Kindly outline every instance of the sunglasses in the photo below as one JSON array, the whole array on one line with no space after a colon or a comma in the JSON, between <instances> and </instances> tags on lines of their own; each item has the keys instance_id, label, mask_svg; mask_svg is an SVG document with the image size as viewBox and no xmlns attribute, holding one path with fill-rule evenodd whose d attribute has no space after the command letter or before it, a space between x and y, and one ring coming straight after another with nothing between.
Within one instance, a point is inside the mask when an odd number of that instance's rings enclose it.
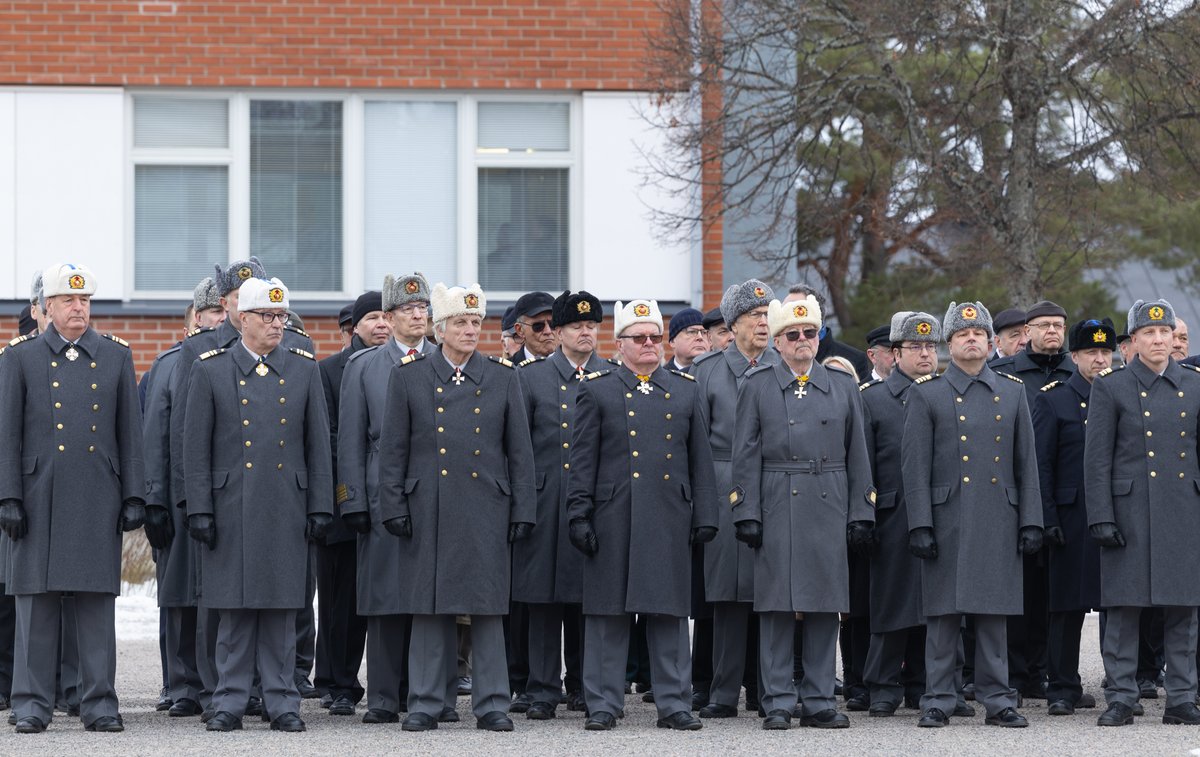
<instances>
[{"instance_id":1,"label":"sunglasses","mask_svg":"<svg viewBox=\"0 0 1200 757\"><path fill-rule=\"evenodd\" d=\"M806 329L802 330L794 330L786 332L782 334L789 342L797 342L802 336L807 340L812 340L817 338L819 333L818 329Z\"/></svg>"},{"instance_id":2,"label":"sunglasses","mask_svg":"<svg viewBox=\"0 0 1200 757\"><path fill-rule=\"evenodd\" d=\"M521 325L530 328L535 333L539 334L549 328L552 322L544 320L541 321L529 322L521 321Z\"/></svg>"},{"instance_id":3,"label":"sunglasses","mask_svg":"<svg viewBox=\"0 0 1200 757\"><path fill-rule=\"evenodd\" d=\"M650 335L642 334L641 335L619 336L618 339L628 339L633 341L638 345L645 345L648 339L654 345L662 344L663 339L663 334L654 334Z\"/></svg>"}]
</instances>

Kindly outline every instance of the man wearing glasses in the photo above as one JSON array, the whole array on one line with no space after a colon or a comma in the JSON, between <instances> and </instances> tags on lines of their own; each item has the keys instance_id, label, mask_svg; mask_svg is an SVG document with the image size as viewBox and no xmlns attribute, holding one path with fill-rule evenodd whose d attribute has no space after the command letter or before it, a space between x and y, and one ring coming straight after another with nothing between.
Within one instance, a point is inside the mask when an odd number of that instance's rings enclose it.
<instances>
[{"instance_id":1,"label":"man wearing glasses","mask_svg":"<svg viewBox=\"0 0 1200 757\"><path fill-rule=\"evenodd\" d=\"M586 730L610 730L624 711L624 676L632 613L645 614L658 728L698 730L703 724L691 714L690 651L687 618L689 612L691 544L710 541L717 532L717 504L708 431L701 412L698 388L691 376L661 368L663 319L655 301L637 300L617 304L614 316L620 367L589 374L578 391L569 463L570 471L566 501L570 542L584 554L582 594L585 629L583 684L588 716Z\"/></svg>"},{"instance_id":2,"label":"man wearing glasses","mask_svg":"<svg viewBox=\"0 0 1200 757\"><path fill-rule=\"evenodd\" d=\"M849 374L827 369L816 361L822 317L818 300L811 296L784 305L773 299L766 318L781 362L752 369L738 395L732 466L734 487L729 496L737 538L754 550L754 610L759 614L764 730L789 729L799 694L802 704L798 713L803 727L846 728L850 720L836 709L835 684L839 613L849 612L848 544L861 551L872 542L875 496L864 436L862 408L857 385ZM794 632L796 613L804 613L803 656L804 677L798 691L793 682Z\"/></svg>"},{"instance_id":3,"label":"man wearing glasses","mask_svg":"<svg viewBox=\"0 0 1200 757\"><path fill-rule=\"evenodd\" d=\"M200 544L201 608L218 611L217 658L218 683L211 702L216 714L206 723L209 731L240 730L257 669L260 675L264 710L273 730L293 732L306 730L299 716L300 695L295 680L296 612L305 602L308 543L322 539L333 518L333 489L328 414L319 369L311 352L281 346L289 301L287 288L277 279L250 278L242 285L238 305L241 339L230 347L205 353L191 371L184 446L189 535Z\"/></svg>"},{"instance_id":4,"label":"man wearing glasses","mask_svg":"<svg viewBox=\"0 0 1200 757\"><path fill-rule=\"evenodd\" d=\"M518 365L549 356L555 350L557 343L552 323L552 313L554 298L546 292L534 291L521 296L515 304L514 336L523 342L523 346L510 356L510 360Z\"/></svg>"},{"instance_id":5,"label":"man wearing glasses","mask_svg":"<svg viewBox=\"0 0 1200 757\"><path fill-rule=\"evenodd\" d=\"M669 341L673 354L671 360L667 365L669 369L692 374L692 367L695 359L709 351L708 331L702 324L704 315L696 308L684 308L674 315L669 322Z\"/></svg>"},{"instance_id":6,"label":"man wearing glasses","mask_svg":"<svg viewBox=\"0 0 1200 757\"><path fill-rule=\"evenodd\" d=\"M753 617L754 577L753 552L735 538L732 510L728 507L718 507L718 537L703 547L705 599L713 604L713 672L708 704L698 713L704 718L736 717L741 688L746 685L748 702L761 696L757 627ZM777 364L780 355L772 348L766 315L768 304L775 298L772 289L762 281L753 279L728 287L721 301L723 317L735 338L724 350L703 355L694 368L701 395L701 409L709 428L718 493L732 491L732 453L738 391L753 366Z\"/></svg>"}]
</instances>

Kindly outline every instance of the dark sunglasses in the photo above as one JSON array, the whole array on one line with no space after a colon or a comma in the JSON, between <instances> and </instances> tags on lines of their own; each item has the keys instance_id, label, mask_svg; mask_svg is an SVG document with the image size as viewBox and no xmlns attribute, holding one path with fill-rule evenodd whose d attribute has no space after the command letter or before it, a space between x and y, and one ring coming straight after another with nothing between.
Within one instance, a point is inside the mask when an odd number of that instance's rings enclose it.
<instances>
[{"instance_id":1,"label":"dark sunglasses","mask_svg":"<svg viewBox=\"0 0 1200 757\"><path fill-rule=\"evenodd\" d=\"M662 344L663 339L663 335L660 334L642 335L619 336L618 339L628 339L632 340L639 345L645 345L648 339L654 345Z\"/></svg>"},{"instance_id":2,"label":"dark sunglasses","mask_svg":"<svg viewBox=\"0 0 1200 757\"><path fill-rule=\"evenodd\" d=\"M797 342L802 336L807 340L812 340L817 338L819 331L816 329L806 329L802 330L795 330L786 332L782 334L789 342Z\"/></svg>"},{"instance_id":3,"label":"dark sunglasses","mask_svg":"<svg viewBox=\"0 0 1200 757\"><path fill-rule=\"evenodd\" d=\"M527 322L519 322L524 326L530 328L535 333L539 334L550 327L550 321L541 320L543 321Z\"/></svg>"}]
</instances>

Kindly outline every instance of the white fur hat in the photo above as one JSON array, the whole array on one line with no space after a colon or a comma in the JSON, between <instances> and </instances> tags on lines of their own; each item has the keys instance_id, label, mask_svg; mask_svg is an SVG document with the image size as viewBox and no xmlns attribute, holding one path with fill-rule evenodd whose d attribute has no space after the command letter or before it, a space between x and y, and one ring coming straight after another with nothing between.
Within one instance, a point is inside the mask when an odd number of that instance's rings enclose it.
<instances>
[{"instance_id":1,"label":"white fur hat","mask_svg":"<svg viewBox=\"0 0 1200 757\"><path fill-rule=\"evenodd\" d=\"M433 322L437 323L452 317L463 315L476 315L482 318L486 316L486 299L478 282L468 287L448 287L443 283L438 282L433 288L430 294L430 301Z\"/></svg>"},{"instance_id":2,"label":"white fur hat","mask_svg":"<svg viewBox=\"0 0 1200 757\"><path fill-rule=\"evenodd\" d=\"M792 326L812 326L819 329L822 325L822 314L818 301L811 294L802 300L794 300L785 304L773 299L768 306L768 324L770 333L772 337L778 336L782 331Z\"/></svg>"},{"instance_id":3,"label":"white fur hat","mask_svg":"<svg viewBox=\"0 0 1200 757\"><path fill-rule=\"evenodd\" d=\"M42 276L42 299L60 295L92 295L96 292L97 282L91 271L85 266L66 263L52 265L44 270Z\"/></svg>"},{"instance_id":4,"label":"white fur hat","mask_svg":"<svg viewBox=\"0 0 1200 757\"><path fill-rule=\"evenodd\" d=\"M249 278L241 286L239 292L238 312L261 309L286 309L290 307L289 292L286 286L277 278L264 279L260 278Z\"/></svg>"},{"instance_id":5,"label":"white fur hat","mask_svg":"<svg viewBox=\"0 0 1200 757\"><path fill-rule=\"evenodd\" d=\"M614 316L614 335L619 337L626 328L637 323L651 323L657 325L661 333L663 326L663 318L656 300L637 299L631 301L627 304L617 301L615 305Z\"/></svg>"}]
</instances>

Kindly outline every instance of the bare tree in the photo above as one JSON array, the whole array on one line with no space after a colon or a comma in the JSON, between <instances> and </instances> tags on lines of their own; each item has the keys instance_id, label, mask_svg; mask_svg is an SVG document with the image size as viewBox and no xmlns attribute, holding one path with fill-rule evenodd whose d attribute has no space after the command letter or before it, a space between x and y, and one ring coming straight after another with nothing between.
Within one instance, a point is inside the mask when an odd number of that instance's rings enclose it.
<instances>
[{"instance_id":1,"label":"bare tree","mask_svg":"<svg viewBox=\"0 0 1200 757\"><path fill-rule=\"evenodd\" d=\"M1108 220L1093 212L1089 193L1113 180L1145 179L1169 156L1175 171L1181 161L1194 168L1198 152L1189 134L1199 112L1200 22L1195 3L1166 0L983 1L814 0L659 0L666 23L651 36L650 74L661 94L647 116L668 133L672 148L651 161L650 176L677 184L703 199L687 215L660 213L662 227L673 231L735 219L754 230L744 241L753 256L783 273L794 266L815 268L830 290L832 307L845 325L853 318L845 303L856 278L870 279L900 253L940 268L992 266L1004 274L1015 302L1030 304L1065 270L1077 276ZM952 247L935 232L957 229Z\"/></svg>"}]
</instances>

